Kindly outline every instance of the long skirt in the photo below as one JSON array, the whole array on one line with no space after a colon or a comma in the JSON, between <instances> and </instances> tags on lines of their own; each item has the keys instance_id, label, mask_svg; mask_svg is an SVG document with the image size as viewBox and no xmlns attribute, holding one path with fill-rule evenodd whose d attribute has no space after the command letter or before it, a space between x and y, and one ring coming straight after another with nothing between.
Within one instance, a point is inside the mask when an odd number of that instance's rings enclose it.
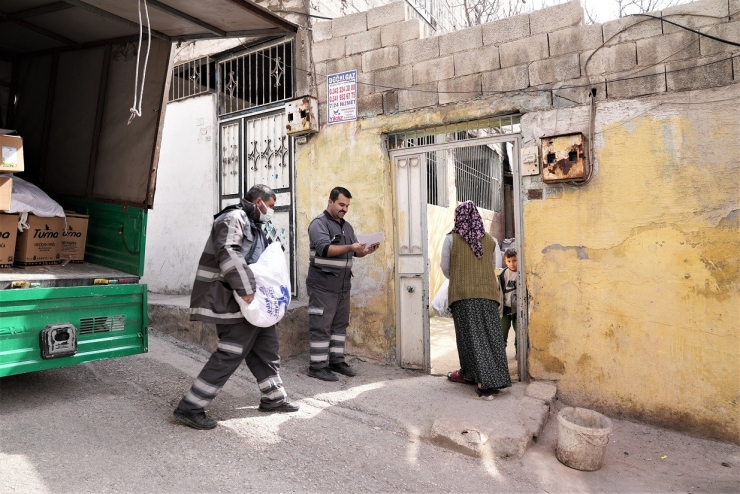
<instances>
[{"instance_id":1,"label":"long skirt","mask_svg":"<svg viewBox=\"0 0 740 494\"><path fill-rule=\"evenodd\" d=\"M483 389L492 388L497 389L511 386L511 381L501 327L498 302L487 299L467 299L454 302L450 307L453 317L459 358L461 366L461 373L464 378L473 380L481 385Z\"/></svg>"}]
</instances>

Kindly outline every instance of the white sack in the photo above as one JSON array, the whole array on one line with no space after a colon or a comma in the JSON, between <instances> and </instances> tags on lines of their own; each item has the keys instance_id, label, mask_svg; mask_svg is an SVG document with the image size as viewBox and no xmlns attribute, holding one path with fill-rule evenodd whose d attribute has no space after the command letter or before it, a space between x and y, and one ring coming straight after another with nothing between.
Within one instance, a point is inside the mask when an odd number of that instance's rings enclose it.
<instances>
[{"instance_id":1,"label":"white sack","mask_svg":"<svg viewBox=\"0 0 740 494\"><path fill-rule=\"evenodd\" d=\"M234 290L234 297L238 303L241 311L245 318L252 324L259 327L269 327L280 321L287 311L291 298L290 276L280 242L273 242L263 252L256 263L249 265L254 275L257 288L253 301L248 305Z\"/></svg>"},{"instance_id":2,"label":"white sack","mask_svg":"<svg viewBox=\"0 0 740 494\"><path fill-rule=\"evenodd\" d=\"M9 213L32 213L37 216L44 217L65 217L63 208L38 187L26 181L15 176L12 176L12 185L11 205ZM11 176L6 174L4 176Z\"/></svg>"},{"instance_id":3,"label":"white sack","mask_svg":"<svg viewBox=\"0 0 740 494\"><path fill-rule=\"evenodd\" d=\"M441 286L437 293L433 299L431 305L437 316L442 317L452 317L451 313L448 306L448 298L449 280L445 280Z\"/></svg>"}]
</instances>

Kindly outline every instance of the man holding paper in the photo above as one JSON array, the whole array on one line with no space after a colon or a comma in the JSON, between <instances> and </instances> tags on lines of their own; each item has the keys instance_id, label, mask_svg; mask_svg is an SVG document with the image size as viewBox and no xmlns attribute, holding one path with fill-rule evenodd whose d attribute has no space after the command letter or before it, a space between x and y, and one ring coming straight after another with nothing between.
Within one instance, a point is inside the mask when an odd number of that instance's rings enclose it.
<instances>
[{"instance_id":1,"label":"man holding paper","mask_svg":"<svg viewBox=\"0 0 740 494\"><path fill-rule=\"evenodd\" d=\"M338 381L335 372L351 377L356 375L355 371L344 361L344 348L350 313L351 270L354 257L362 257L376 251L382 238L382 233L372 244L360 243L352 227L344 218L350 205L351 193L343 187L335 187L330 194L326 210L311 222L308 229L310 245L310 258L308 274L306 283L309 297L310 361L308 376L327 381Z\"/></svg>"}]
</instances>

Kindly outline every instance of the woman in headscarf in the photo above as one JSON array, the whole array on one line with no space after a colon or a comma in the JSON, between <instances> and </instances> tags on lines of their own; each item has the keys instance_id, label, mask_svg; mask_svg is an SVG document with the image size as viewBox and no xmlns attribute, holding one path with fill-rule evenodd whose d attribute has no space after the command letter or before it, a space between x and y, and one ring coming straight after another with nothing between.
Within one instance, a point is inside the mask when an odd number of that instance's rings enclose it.
<instances>
[{"instance_id":1,"label":"woman in headscarf","mask_svg":"<svg viewBox=\"0 0 740 494\"><path fill-rule=\"evenodd\" d=\"M501 302L501 292L498 278L495 273L495 262L496 240L485 232L480 214L472 200L459 204L455 211L455 226L445 239L442 250L441 267L444 274L449 280L448 302L453 316L459 358L461 369L450 373L446 376L452 381L476 385L477 395L485 399L490 399L502 389L511 386L511 382L499 316L499 309Z\"/></svg>"}]
</instances>

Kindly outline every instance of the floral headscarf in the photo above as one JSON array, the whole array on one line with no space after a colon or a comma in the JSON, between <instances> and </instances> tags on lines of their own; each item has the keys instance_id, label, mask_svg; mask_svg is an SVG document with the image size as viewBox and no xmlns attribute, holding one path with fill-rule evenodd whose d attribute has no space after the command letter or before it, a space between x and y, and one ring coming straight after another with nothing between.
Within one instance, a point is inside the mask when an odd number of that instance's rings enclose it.
<instances>
[{"instance_id":1,"label":"floral headscarf","mask_svg":"<svg viewBox=\"0 0 740 494\"><path fill-rule=\"evenodd\" d=\"M475 205L472 201L467 201L457 206L455 213L455 225L453 229L450 233L457 233L468 243L476 257L480 259L483 255L483 251L481 239L485 234L485 230L483 224L482 219Z\"/></svg>"}]
</instances>

